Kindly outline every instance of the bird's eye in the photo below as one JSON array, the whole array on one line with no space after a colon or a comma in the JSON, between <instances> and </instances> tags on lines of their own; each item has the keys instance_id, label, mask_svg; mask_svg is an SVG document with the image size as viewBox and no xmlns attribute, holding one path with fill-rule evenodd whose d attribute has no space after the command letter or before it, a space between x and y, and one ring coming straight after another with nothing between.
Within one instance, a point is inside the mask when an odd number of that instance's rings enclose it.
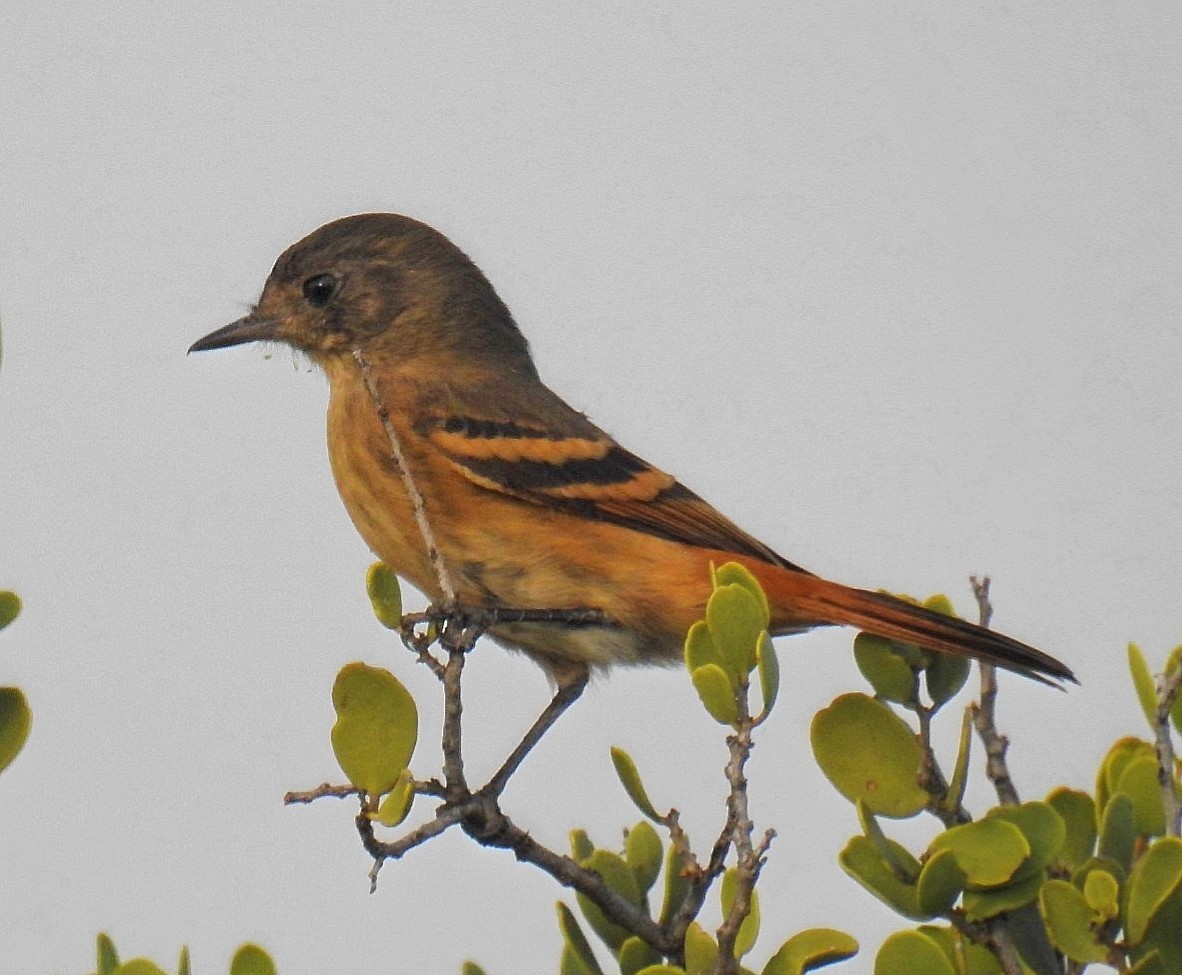
<instances>
[{"instance_id":1,"label":"bird's eye","mask_svg":"<svg viewBox=\"0 0 1182 975\"><path fill-rule=\"evenodd\" d=\"M333 274L323 273L309 278L303 283L302 292L308 303L317 308L324 308L335 295L339 287L339 280Z\"/></svg>"}]
</instances>

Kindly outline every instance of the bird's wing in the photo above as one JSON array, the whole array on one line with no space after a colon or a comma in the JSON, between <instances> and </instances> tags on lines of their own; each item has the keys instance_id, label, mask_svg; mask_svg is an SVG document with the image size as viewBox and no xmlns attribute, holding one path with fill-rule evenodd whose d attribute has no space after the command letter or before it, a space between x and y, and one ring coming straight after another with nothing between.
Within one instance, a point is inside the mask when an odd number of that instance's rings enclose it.
<instances>
[{"instance_id":1,"label":"bird's wing","mask_svg":"<svg viewBox=\"0 0 1182 975\"><path fill-rule=\"evenodd\" d=\"M450 397L447 411L430 410L417 427L460 473L480 487L551 508L565 509L586 517L610 522L685 544L751 556L773 564L804 572L745 532L682 484L624 448L543 386L544 396L533 389L527 402L506 394L479 397L479 411L473 399ZM488 409L489 402L499 404L495 411Z\"/></svg>"}]
</instances>

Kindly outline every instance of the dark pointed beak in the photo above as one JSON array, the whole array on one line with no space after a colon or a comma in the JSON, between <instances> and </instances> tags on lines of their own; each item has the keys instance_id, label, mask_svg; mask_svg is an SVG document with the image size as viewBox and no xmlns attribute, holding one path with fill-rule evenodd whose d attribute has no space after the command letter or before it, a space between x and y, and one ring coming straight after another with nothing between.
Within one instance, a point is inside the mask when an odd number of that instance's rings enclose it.
<instances>
[{"instance_id":1,"label":"dark pointed beak","mask_svg":"<svg viewBox=\"0 0 1182 975\"><path fill-rule=\"evenodd\" d=\"M273 340L277 339L279 327L277 322L259 316L254 312L218 329L194 342L188 349L189 353L228 347L251 342Z\"/></svg>"}]
</instances>

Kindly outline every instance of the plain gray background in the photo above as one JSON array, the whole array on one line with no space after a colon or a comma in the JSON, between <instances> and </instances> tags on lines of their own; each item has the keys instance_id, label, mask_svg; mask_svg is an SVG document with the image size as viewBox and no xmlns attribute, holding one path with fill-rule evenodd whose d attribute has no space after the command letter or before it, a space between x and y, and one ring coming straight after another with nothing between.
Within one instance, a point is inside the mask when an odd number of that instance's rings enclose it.
<instances>
[{"instance_id":1,"label":"plain gray background","mask_svg":"<svg viewBox=\"0 0 1182 975\"><path fill-rule=\"evenodd\" d=\"M0 681L24 686L36 711L32 739L0 785L0 970L84 972L97 930L168 965L187 941L198 972L222 972L237 942L257 938L288 975L352 968L449 973L470 956L496 975L556 969L555 885L512 859L448 836L385 870L372 897L349 803L283 809L282 792L340 778L329 751L330 683L341 664L359 658L395 669L419 698L426 741L414 768L434 772L438 702L431 679L371 618L362 586L368 555L334 493L323 446L324 381L287 353L251 348L185 359L190 341L243 312L283 247L328 219L372 208L410 213L446 231L485 269L531 339L543 376L577 407L795 561L847 582L922 594L945 590L969 613L968 573L993 574L997 626L1062 656L1084 681L1067 695L1006 677L999 711L1022 796L1035 799L1059 782L1090 789L1096 763L1117 734L1145 733L1126 676L1124 643L1137 639L1155 662L1182 638L1179 604L1182 237L1182 10L1175 2L976 4L932 2L464 4L411 3L65 4L8 0L0 14L0 301L5 343L0 388L0 584L23 594L25 613L0 639ZM725 747L680 671L619 673L597 683L526 765L505 800L519 822L556 847L580 824L606 846L637 816L610 772L609 744L632 751L659 806L677 805L701 844L720 823ZM903 923L841 873L834 860L857 820L816 769L806 746L811 714L860 682L844 631L782 641L785 689L752 763L755 820L780 831L764 883L759 965L785 936L811 924L845 927L866 952L842 971L869 972L876 943ZM473 772L490 771L549 695L538 670L490 645L471 660L467 724ZM935 828L924 821L890 828L918 850ZM969 800L982 813L991 796L978 782ZM956 714L941 729L949 756Z\"/></svg>"}]
</instances>

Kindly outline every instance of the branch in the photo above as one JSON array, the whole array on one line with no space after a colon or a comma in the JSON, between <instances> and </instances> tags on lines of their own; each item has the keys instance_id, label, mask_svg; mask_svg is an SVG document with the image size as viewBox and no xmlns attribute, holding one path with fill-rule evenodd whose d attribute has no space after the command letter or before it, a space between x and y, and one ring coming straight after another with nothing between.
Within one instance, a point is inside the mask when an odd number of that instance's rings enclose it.
<instances>
[{"instance_id":1,"label":"branch","mask_svg":"<svg viewBox=\"0 0 1182 975\"><path fill-rule=\"evenodd\" d=\"M1003 805L1019 805L1020 799L1009 772L1006 759L1009 742L1007 738L998 732L996 725L996 700L998 692L996 677L996 667L980 662L981 684L980 703L970 707L974 726L983 744L986 757L986 775L994 785L999 801ZM973 575L970 580L979 610L979 622L982 627L988 627L992 614L992 606L989 599L990 581L988 577L979 578Z\"/></svg>"},{"instance_id":2,"label":"branch","mask_svg":"<svg viewBox=\"0 0 1182 975\"><path fill-rule=\"evenodd\" d=\"M1178 661L1172 672L1159 677L1157 688L1158 703L1155 718L1155 743L1158 767L1158 777L1162 792L1163 807L1165 814L1166 836L1179 837L1182 814L1175 784L1176 760L1170 730L1170 714L1182 688L1182 661Z\"/></svg>"}]
</instances>

